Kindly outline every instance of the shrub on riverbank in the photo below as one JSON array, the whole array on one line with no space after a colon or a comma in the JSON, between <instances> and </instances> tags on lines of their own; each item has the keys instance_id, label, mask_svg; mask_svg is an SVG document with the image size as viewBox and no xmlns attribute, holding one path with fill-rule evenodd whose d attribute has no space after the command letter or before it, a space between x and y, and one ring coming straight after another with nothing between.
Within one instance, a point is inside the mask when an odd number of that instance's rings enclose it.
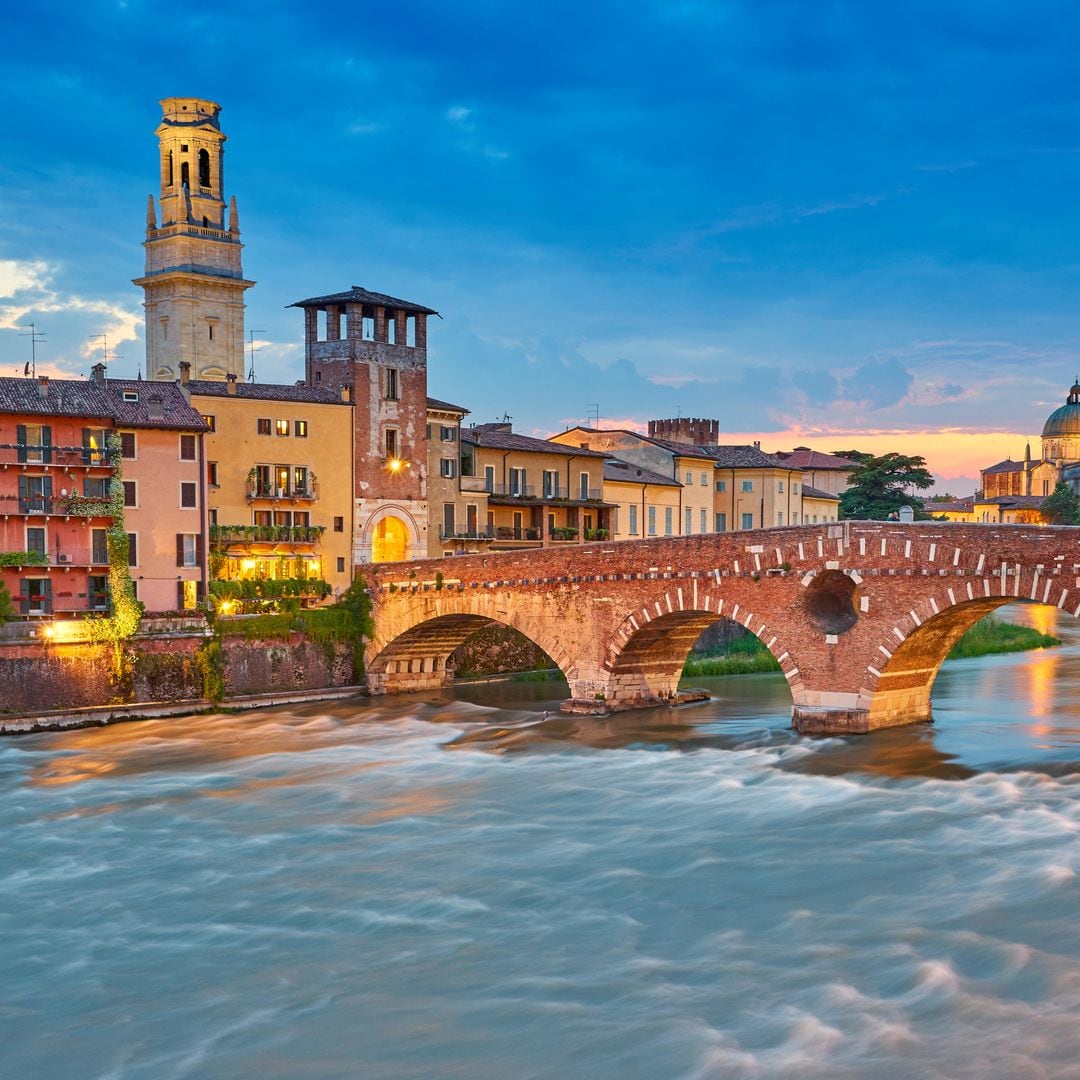
<instances>
[{"instance_id":1,"label":"shrub on riverbank","mask_svg":"<svg viewBox=\"0 0 1080 1080\"><path fill-rule=\"evenodd\" d=\"M1060 645L1060 639L1026 626L1009 623L991 615L983 618L968 630L949 653L948 659L967 658L1002 653L1033 650Z\"/></svg>"}]
</instances>

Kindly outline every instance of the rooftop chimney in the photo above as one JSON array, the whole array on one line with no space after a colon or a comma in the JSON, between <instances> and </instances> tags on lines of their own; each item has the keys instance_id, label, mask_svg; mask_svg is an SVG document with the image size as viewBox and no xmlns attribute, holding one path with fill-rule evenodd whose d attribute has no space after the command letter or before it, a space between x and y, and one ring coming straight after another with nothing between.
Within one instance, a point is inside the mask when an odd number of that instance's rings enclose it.
<instances>
[{"instance_id":1,"label":"rooftop chimney","mask_svg":"<svg viewBox=\"0 0 1080 1080\"><path fill-rule=\"evenodd\" d=\"M147 405L149 420L164 420L164 403L161 394L153 394L148 398Z\"/></svg>"},{"instance_id":2,"label":"rooftop chimney","mask_svg":"<svg viewBox=\"0 0 1080 1080\"><path fill-rule=\"evenodd\" d=\"M237 395L237 375L234 373L229 373L226 377L227 389L227 393L232 396Z\"/></svg>"},{"instance_id":3,"label":"rooftop chimney","mask_svg":"<svg viewBox=\"0 0 1080 1080\"><path fill-rule=\"evenodd\" d=\"M47 397L49 392L49 377L44 375L43 376L39 376L37 381L39 394L43 397Z\"/></svg>"},{"instance_id":4,"label":"rooftop chimney","mask_svg":"<svg viewBox=\"0 0 1080 1080\"><path fill-rule=\"evenodd\" d=\"M105 376L106 364L99 362L91 367L91 381L98 385L105 385Z\"/></svg>"},{"instance_id":5,"label":"rooftop chimney","mask_svg":"<svg viewBox=\"0 0 1080 1080\"><path fill-rule=\"evenodd\" d=\"M189 361L180 361L178 366L180 371L180 383L185 386L190 382L191 365Z\"/></svg>"},{"instance_id":6,"label":"rooftop chimney","mask_svg":"<svg viewBox=\"0 0 1080 1080\"><path fill-rule=\"evenodd\" d=\"M342 402L349 403L352 399L352 387L348 384L342 384L340 390L340 394Z\"/></svg>"}]
</instances>

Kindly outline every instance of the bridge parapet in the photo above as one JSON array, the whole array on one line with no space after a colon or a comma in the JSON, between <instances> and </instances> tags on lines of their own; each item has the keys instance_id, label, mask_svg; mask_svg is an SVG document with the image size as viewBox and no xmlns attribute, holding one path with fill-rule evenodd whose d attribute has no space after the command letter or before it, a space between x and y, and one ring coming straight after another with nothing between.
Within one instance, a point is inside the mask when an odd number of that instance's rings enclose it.
<instances>
[{"instance_id":1,"label":"bridge parapet","mask_svg":"<svg viewBox=\"0 0 1080 1080\"><path fill-rule=\"evenodd\" d=\"M1017 598L1051 603L1080 616L1080 529L940 523L843 522L839 524L588 545L373 566L367 571L374 598L377 633L367 653L372 692L450 685L454 673L446 669L450 653L473 630L491 620L515 627L547 651L563 672L580 707L633 708L675 699L685 657L702 629L720 618L730 618L758 636L776 657L792 692L794 726L807 732L858 732L931 718L930 689L941 661L965 629L988 611Z\"/></svg>"}]
</instances>

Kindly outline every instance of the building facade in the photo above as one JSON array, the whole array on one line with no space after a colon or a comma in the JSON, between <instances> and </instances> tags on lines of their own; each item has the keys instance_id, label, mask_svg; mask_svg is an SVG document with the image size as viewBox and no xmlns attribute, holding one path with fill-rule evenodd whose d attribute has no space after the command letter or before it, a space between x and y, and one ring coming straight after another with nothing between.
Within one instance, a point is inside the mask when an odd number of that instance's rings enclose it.
<instances>
[{"instance_id":1,"label":"building facade","mask_svg":"<svg viewBox=\"0 0 1080 1080\"><path fill-rule=\"evenodd\" d=\"M219 124L220 105L204 99L176 97L162 100L163 119L156 131L159 145L160 186L158 203L160 218L152 195L148 197L144 275L133 282L144 290L146 369L148 379L176 380L180 361L190 362L194 378L205 379L244 378L244 292L255 283L244 278L241 262L242 248L235 197L231 200L227 219L223 180L224 135Z\"/></svg>"},{"instance_id":2,"label":"building facade","mask_svg":"<svg viewBox=\"0 0 1080 1080\"><path fill-rule=\"evenodd\" d=\"M430 557L478 552L490 546L494 536L487 523L488 507L487 487L474 476L462 476L461 424L469 409L428 397L427 445L428 449L427 474L429 509L428 552Z\"/></svg>"},{"instance_id":3,"label":"building facade","mask_svg":"<svg viewBox=\"0 0 1080 1080\"><path fill-rule=\"evenodd\" d=\"M349 386L354 400L353 474L354 521L353 560L357 565L373 561L397 561L424 557L428 554L427 319L435 310L356 286L345 292L295 302L305 313L305 381L309 387L336 391Z\"/></svg>"},{"instance_id":4,"label":"building facade","mask_svg":"<svg viewBox=\"0 0 1080 1080\"><path fill-rule=\"evenodd\" d=\"M205 473L209 526L211 581L288 581L291 594L308 604L339 595L352 581L352 535L354 502L352 497L353 419L348 387L335 392L306 386L240 382L230 377L224 383L211 380L180 381L208 428Z\"/></svg>"}]
</instances>

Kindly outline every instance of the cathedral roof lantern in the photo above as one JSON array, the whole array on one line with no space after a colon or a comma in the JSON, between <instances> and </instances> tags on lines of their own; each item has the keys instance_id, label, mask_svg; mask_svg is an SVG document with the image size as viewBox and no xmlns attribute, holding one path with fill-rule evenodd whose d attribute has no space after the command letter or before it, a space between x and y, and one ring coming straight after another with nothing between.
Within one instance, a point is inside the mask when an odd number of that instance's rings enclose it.
<instances>
[{"instance_id":1,"label":"cathedral roof lantern","mask_svg":"<svg viewBox=\"0 0 1080 1080\"><path fill-rule=\"evenodd\" d=\"M1042 433L1043 438L1066 435L1080 435L1080 378L1071 388L1066 403L1051 414L1046 421Z\"/></svg>"}]
</instances>

